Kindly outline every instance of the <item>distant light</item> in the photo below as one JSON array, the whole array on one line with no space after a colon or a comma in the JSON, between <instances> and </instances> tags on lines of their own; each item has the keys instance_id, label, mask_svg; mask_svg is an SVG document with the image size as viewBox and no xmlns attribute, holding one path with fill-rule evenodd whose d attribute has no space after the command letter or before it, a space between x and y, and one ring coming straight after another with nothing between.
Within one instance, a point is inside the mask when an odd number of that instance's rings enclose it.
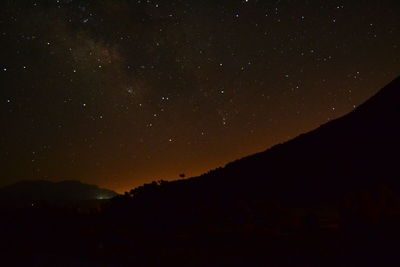
<instances>
[{"instance_id":1,"label":"distant light","mask_svg":"<svg viewBox=\"0 0 400 267\"><path fill-rule=\"evenodd\" d=\"M99 196L97 196L96 199L99 200L108 200L112 198L113 197L101 195Z\"/></svg>"}]
</instances>

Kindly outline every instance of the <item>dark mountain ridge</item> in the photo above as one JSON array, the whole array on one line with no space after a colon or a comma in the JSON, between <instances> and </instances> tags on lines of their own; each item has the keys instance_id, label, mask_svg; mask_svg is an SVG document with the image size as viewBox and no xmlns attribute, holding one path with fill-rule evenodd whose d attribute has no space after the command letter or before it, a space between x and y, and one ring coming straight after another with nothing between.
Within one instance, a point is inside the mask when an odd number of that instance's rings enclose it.
<instances>
[{"instance_id":1,"label":"dark mountain ridge","mask_svg":"<svg viewBox=\"0 0 400 267\"><path fill-rule=\"evenodd\" d=\"M278 195L288 191L294 195L302 195L307 192L308 196L324 197L357 187L380 183L398 184L396 173L398 174L398 153L400 145L399 139L400 133L400 79L399 77L369 100L347 115L327 123L312 131L283 144L278 145L268 150L229 164L221 172L220 176L233 177L239 183L246 182L259 186L277 186ZM201 177L207 180L212 173ZM264 188L262 191L271 189Z\"/></svg>"},{"instance_id":2,"label":"dark mountain ridge","mask_svg":"<svg viewBox=\"0 0 400 267\"><path fill-rule=\"evenodd\" d=\"M160 181L146 184L112 200L104 210L104 216L110 219L111 228L124 230L117 236L135 248L135 244L127 235L149 241L148 249L154 251L154 244L159 244L158 252L158 263L184 258L188 255L185 267L195 259L199 266L206 266L210 259L204 260L204 255L210 255L221 263L214 266L226 266L226 261L236 266L376 266L398 261L398 241L400 237L400 177L399 169L400 129L400 78L397 78L370 99L348 114L282 144L277 145L265 151L235 161L198 177L170 182Z\"/></svg>"},{"instance_id":3,"label":"dark mountain ridge","mask_svg":"<svg viewBox=\"0 0 400 267\"><path fill-rule=\"evenodd\" d=\"M398 167L399 162L400 134L400 76L382 89L374 96L347 115L329 122L310 132L301 135L285 143L277 145L267 150L230 163L223 168L216 169L198 177L163 184L159 192L163 199L171 198L198 201L227 201L235 199L271 199L290 202L312 201L317 199L321 201L339 197L351 191L367 188L374 185L389 185L395 190L400 190L399 172ZM133 194L146 191L136 190Z\"/></svg>"},{"instance_id":4,"label":"dark mountain ridge","mask_svg":"<svg viewBox=\"0 0 400 267\"><path fill-rule=\"evenodd\" d=\"M0 188L0 200L15 201L73 201L86 200L105 199L109 199L116 196L118 194L108 189L100 188L96 185L85 184L78 181L68 181L54 182L42 180L36 180L34 181L24 181Z\"/></svg>"}]
</instances>

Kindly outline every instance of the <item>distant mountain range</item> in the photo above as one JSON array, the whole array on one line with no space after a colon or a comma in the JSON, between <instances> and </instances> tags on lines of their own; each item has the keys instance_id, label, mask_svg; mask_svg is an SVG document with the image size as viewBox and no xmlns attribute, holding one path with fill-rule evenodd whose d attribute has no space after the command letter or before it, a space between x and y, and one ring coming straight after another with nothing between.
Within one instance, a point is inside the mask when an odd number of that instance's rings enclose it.
<instances>
[{"instance_id":1,"label":"distant mountain range","mask_svg":"<svg viewBox=\"0 0 400 267\"><path fill-rule=\"evenodd\" d=\"M38 180L40 181L24 181L1 188L0 189L0 200L5 201L63 201L95 200L96 199L109 199L117 195L115 192L107 189L99 188L98 186L94 185L85 184L78 181L68 181L56 182L44 181Z\"/></svg>"}]
</instances>

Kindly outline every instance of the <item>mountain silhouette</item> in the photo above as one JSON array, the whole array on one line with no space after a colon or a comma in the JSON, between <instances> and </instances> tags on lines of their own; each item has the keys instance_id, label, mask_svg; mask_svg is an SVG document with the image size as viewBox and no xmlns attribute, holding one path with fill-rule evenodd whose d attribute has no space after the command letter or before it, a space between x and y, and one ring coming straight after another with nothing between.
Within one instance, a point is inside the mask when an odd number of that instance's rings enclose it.
<instances>
[{"instance_id":1,"label":"mountain silhouette","mask_svg":"<svg viewBox=\"0 0 400 267\"><path fill-rule=\"evenodd\" d=\"M222 263L228 262L236 266L348 266L341 263L346 262L351 266L378 266L398 258L396 249L400 233L400 183L399 178L400 124L400 78L397 78L364 103L345 116L331 121L314 130L259 153L235 161L197 177L169 182L161 181L145 184L111 200L102 214L111 221L114 229L126 229L130 236L141 237L150 243L145 250L154 251L154 244L167 244L157 247L160 257L155 257L159 263L183 258L187 255L191 255L183 266L192 264L194 257L200 266L208 266L204 255L210 254ZM138 246L122 233L119 238L137 249L144 249L143 242ZM333 260L331 265L324 264Z\"/></svg>"},{"instance_id":2,"label":"mountain silhouette","mask_svg":"<svg viewBox=\"0 0 400 267\"><path fill-rule=\"evenodd\" d=\"M95 185L84 184L78 181L69 181L55 182L38 180L36 181L24 181L1 188L0 189L0 200L17 201L76 201L83 200L106 199L110 199L118 194L108 189L102 189Z\"/></svg>"},{"instance_id":3,"label":"mountain silhouette","mask_svg":"<svg viewBox=\"0 0 400 267\"><path fill-rule=\"evenodd\" d=\"M353 191L378 185L387 185L396 190L400 189L399 175L400 121L400 76L382 89L374 96L348 114L340 118L329 122L310 132L301 135L285 143L277 145L267 150L230 163L223 168L216 169L198 177L165 183L160 191L164 198L187 199L210 201L217 199L224 201L228 199L270 199L296 202L321 201L339 197ZM132 195L144 195L146 191L141 188L131 191Z\"/></svg>"}]
</instances>

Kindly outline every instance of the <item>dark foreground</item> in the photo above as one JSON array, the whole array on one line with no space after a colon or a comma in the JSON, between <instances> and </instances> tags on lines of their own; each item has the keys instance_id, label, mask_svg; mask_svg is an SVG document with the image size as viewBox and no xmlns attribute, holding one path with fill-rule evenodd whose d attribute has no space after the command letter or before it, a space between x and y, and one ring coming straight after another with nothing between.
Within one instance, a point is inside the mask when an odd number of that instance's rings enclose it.
<instances>
[{"instance_id":1,"label":"dark foreground","mask_svg":"<svg viewBox=\"0 0 400 267\"><path fill-rule=\"evenodd\" d=\"M125 197L101 204L102 210L91 208L82 209L62 207L55 207L39 204L11 209L3 207L0 220L1 236L2 266L399 266L400 214L400 202L386 187L378 191L362 192L344 202L309 208L288 208L278 205L266 207L258 203L249 204L237 203L231 207L215 205L192 207L187 206L177 214L165 214L175 209L140 210L128 209L122 212L121 206L133 205L132 200Z\"/></svg>"}]
</instances>

